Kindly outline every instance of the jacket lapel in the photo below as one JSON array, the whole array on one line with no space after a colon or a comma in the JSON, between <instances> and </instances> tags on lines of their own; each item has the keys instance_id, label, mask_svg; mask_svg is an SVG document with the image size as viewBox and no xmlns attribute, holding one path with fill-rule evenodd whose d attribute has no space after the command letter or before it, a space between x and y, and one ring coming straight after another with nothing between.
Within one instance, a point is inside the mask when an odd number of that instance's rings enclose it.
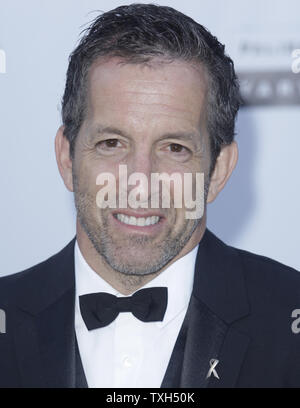
<instances>
[{"instance_id":1,"label":"jacket lapel","mask_svg":"<svg viewBox=\"0 0 300 408\"><path fill-rule=\"evenodd\" d=\"M192 294L186 315L171 357L170 362L163 381L161 387L201 388L210 387L234 387L249 343L249 338L232 327L233 323L249 314L249 306L243 273L243 267L237 253L234 249L227 246L207 229L199 245L195 269L194 282ZM219 378L215 378L213 370L208 378L209 371L212 366L212 360L218 360L215 371Z\"/></svg>"},{"instance_id":2,"label":"jacket lapel","mask_svg":"<svg viewBox=\"0 0 300 408\"><path fill-rule=\"evenodd\" d=\"M212 374L209 380L208 387L213 388L231 388L235 387L239 376L239 374L250 340L248 336L237 331L233 328L229 327L225 335L223 343L217 356L218 362L216 369L219 379L218 379Z\"/></svg>"},{"instance_id":3,"label":"jacket lapel","mask_svg":"<svg viewBox=\"0 0 300 408\"><path fill-rule=\"evenodd\" d=\"M214 315L196 298L192 296L190 304L190 312L188 328L185 351L183 361L180 386L182 388L190 387L195 388L205 388L208 384L206 377L209 370L209 361L213 358L217 358L219 350L223 340L226 329L226 327L223 322Z\"/></svg>"},{"instance_id":4,"label":"jacket lapel","mask_svg":"<svg viewBox=\"0 0 300 408\"><path fill-rule=\"evenodd\" d=\"M22 387L61 387L66 388L75 386L75 340L74 317L75 286L74 273L74 238L62 251L48 260L41 266L32 271L30 281L25 276L20 283L17 296L18 300L18 305L15 311L14 322L14 341Z\"/></svg>"},{"instance_id":5,"label":"jacket lapel","mask_svg":"<svg viewBox=\"0 0 300 408\"><path fill-rule=\"evenodd\" d=\"M229 326L215 315L203 304L193 297L190 306L190 320L186 342L182 367L180 387L185 388L190 387L194 388L219 387L234 387L236 383L242 362L249 343L249 338ZM218 361L214 369L213 368L215 359Z\"/></svg>"}]
</instances>

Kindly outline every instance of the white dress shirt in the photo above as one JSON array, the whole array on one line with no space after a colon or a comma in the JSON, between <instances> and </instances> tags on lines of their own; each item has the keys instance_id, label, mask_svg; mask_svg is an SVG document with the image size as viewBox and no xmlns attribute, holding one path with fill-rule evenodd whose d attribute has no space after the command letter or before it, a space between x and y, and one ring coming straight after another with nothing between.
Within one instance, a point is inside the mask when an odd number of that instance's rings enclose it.
<instances>
[{"instance_id":1,"label":"white dress shirt","mask_svg":"<svg viewBox=\"0 0 300 408\"><path fill-rule=\"evenodd\" d=\"M157 388L161 386L173 349L186 313L193 286L195 262L198 249L198 245L186 255L175 262L155 278L139 289L160 286L168 287L168 303L163 322L143 322L138 319L130 312L121 312L113 322L104 327L88 331L82 318L79 306L79 296L90 293L105 292L118 296L123 296L95 272L87 263L82 254L76 241L74 250L75 260L76 301L75 306L75 328L79 350L87 382L90 388Z\"/></svg>"}]
</instances>

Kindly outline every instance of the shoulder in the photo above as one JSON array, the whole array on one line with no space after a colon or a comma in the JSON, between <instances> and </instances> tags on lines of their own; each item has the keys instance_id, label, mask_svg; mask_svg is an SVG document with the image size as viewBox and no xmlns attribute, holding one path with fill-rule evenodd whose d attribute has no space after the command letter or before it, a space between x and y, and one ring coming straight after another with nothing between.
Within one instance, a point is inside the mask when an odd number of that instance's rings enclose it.
<instances>
[{"instance_id":1,"label":"shoulder","mask_svg":"<svg viewBox=\"0 0 300 408\"><path fill-rule=\"evenodd\" d=\"M0 308L4 305L8 305L18 300L18 298L22 297L24 293L35 295L37 291L54 281L55 279L59 279L59 275L63 269L62 265L72 259L74 250L75 238L73 238L65 247L45 260L22 271L6 276L0 278Z\"/></svg>"},{"instance_id":2,"label":"shoulder","mask_svg":"<svg viewBox=\"0 0 300 408\"><path fill-rule=\"evenodd\" d=\"M213 272L213 279L218 280L214 284L224 286L224 289L220 290L225 300L228 295L232 302L234 298L233 293L238 298L247 298L250 308L250 312L254 317L272 320L280 316L287 322L294 310L300 308L300 273L295 269L268 257L256 254L246 250L237 248L226 244L211 232L207 231L205 238L205 245L202 245L203 250L201 255L209 254L207 258L211 265L208 265L210 272L210 276ZM218 270L217 274L214 270Z\"/></svg>"},{"instance_id":3,"label":"shoulder","mask_svg":"<svg viewBox=\"0 0 300 408\"><path fill-rule=\"evenodd\" d=\"M252 253L244 250L233 248L232 250L236 252L241 260L247 295L249 301L252 319L255 319L256 323L254 326L256 331L273 333L273 337L278 339L285 335L291 340L291 343L297 343L299 347L299 337L293 335L291 328L295 311L300 309L300 273L295 269L270 258Z\"/></svg>"},{"instance_id":4,"label":"shoulder","mask_svg":"<svg viewBox=\"0 0 300 408\"><path fill-rule=\"evenodd\" d=\"M248 370L252 370L254 365L261 365L263 371L270 379L277 375L277 379L283 387L299 387L300 363L299 351L300 339L294 328L299 326L297 317L300 309L300 273L295 269L270 258L239 249L230 247L232 251L239 257L242 271L244 276L246 292L249 304L249 315L235 323L235 328L248 335L251 341L251 347L248 351L248 357L245 364ZM258 384L261 374L256 373L255 377ZM267 361L267 367L261 362ZM262 378L261 383L265 382L266 378Z\"/></svg>"},{"instance_id":5,"label":"shoulder","mask_svg":"<svg viewBox=\"0 0 300 408\"><path fill-rule=\"evenodd\" d=\"M208 229L206 235L206 242L208 243L204 250L210 252L210 259L213 260L217 257L220 261L217 266L221 267L225 263L241 270L244 271L246 279L250 283L258 282L267 284L280 285L282 289L286 287L287 289L295 286L299 287L300 279L300 272L293 268L266 256L256 254L246 250L229 245L224 242L210 231Z\"/></svg>"},{"instance_id":6,"label":"shoulder","mask_svg":"<svg viewBox=\"0 0 300 408\"><path fill-rule=\"evenodd\" d=\"M266 295L271 289L274 292L278 291L278 294L285 295L283 294L296 292L300 294L300 273L295 269L268 257L260 255L244 250L230 247L234 251L235 251L241 260L245 273L245 277L249 285L253 285L259 282L266 291Z\"/></svg>"}]
</instances>

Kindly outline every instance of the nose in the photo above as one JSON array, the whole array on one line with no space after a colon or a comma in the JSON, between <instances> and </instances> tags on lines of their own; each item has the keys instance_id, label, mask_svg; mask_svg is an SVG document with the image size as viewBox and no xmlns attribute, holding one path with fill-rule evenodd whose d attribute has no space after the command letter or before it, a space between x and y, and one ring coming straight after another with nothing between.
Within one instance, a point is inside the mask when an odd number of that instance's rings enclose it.
<instances>
[{"instance_id":1,"label":"nose","mask_svg":"<svg viewBox=\"0 0 300 408\"><path fill-rule=\"evenodd\" d=\"M153 157L151 153L151 148L147 148L145 145L141 145L137 147L128 160L127 164L128 178L128 194L133 189L137 188L140 195L139 202L148 202L150 199L151 173L153 170L154 162Z\"/></svg>"}]
</instances>

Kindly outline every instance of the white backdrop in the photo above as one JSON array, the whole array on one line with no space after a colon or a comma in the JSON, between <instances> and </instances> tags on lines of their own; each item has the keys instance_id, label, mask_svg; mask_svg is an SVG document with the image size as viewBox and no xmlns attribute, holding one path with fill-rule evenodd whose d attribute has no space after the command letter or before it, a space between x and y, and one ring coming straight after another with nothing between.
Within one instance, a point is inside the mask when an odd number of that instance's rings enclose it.
<instances>
[{"instance_id":1,"label":"white backdrop","mask_svg":"<svg viewBox=\"0 0 300 408\"><path fill-rule=\"evenodd\" d=\"M300 270L299 243L299 205L300 97L300 74L293 73L291 51L300 48L300 2L296 0L229 0L161 1L155 3L174 7L192 17L205 26L225 44L228 53L234 60L238 71L245 76L244 89L249 105L240 111L237 127L237 139L240 151L239 163L232 178L215 203L209 206L208 227L229 244L276 259ZM95 10L106 11L127 2L97 0L0 0L0 78L1 192L0 209L1 239L0 276L19 271L45 259L61 249L75 234L75 212L72 195L66 191L57 170L54 151L54 138L60 123L59 107L63 92L68 56L76 44L83 26L96 16ZM274 71L283 73L283 79L274 93L266 79L256 88L247 80L252 72L260 78Z\"/></svg>"}]
</instances>

